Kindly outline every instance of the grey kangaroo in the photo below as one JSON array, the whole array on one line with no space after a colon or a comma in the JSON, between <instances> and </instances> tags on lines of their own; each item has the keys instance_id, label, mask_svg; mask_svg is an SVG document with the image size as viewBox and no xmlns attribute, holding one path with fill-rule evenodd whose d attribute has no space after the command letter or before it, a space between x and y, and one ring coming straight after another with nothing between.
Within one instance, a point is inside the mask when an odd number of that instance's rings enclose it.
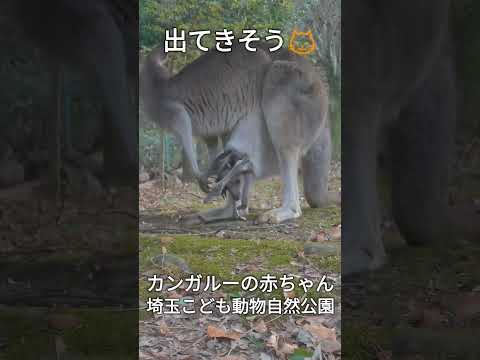
<instances>
[{"instance_id":1,"label":"grey kangaroo","mask_svg":"<svg viewBox=\"0 0 480 360\"><path fill-rule=\"evenodd\" d=\"M209 191L204 174L200 172L193 148L193 135L207 140L207 145L220 136L226 138L225 150L247 155L250 166L245 162L244 175L237 179L242 189L237 197L247 193L254 179L280 175L283 183L282 206L262 214L259 221L278 223L301 216L298 185L298 169L302 163L305 193L309 205L315 207L324 205L328 199L327 183L331 152L330 137L328 126L328 87L326 82L307 60L286 50L270 53L266 44L262 44L256 52L249 52L237 42L229 53L208 52L187 66L176 76L171 77L165 67L166 57L162 47L155 48L144 60L140 73L140 94L146 114L160 125L176 134L180 140L193 170L203 189ZM226 207L211 210L188 217L184 221L196 223L235 218L237 213L234 196L228 193Z\"/></svg>"},{"instance_id":2,"label":"grey kangaroo","mask_svg":"<svg viewBox=\"0 0 480 360\"><path fill-rule=\"evenodd\" d=\"M342 274L346 275L376 269L386 262L387 258L380 231L378 175L381 169L377 161L380 150L387 151L390 161L392 210L394 219L407 243L413 245L431 244L451 240L463 224L456 222L454 211L448 205L448 183L454 145L457 87L451 17L451 0L356 1L344 1L342 37L345 61L343 65L342 182L342 196L345 200L342 205ZM478 219L467 225L472 229Z\"/></svg>"}]
</instances>

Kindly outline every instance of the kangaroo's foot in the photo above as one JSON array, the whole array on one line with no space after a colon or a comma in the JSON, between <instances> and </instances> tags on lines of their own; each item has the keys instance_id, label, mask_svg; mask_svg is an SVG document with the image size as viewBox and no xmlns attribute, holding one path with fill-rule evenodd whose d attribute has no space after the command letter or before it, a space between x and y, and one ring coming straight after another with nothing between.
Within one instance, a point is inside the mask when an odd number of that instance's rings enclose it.
<instances>
[{"instance_id":1,"label":"kangaroo's foot","mask_svg":"<svg viewBox=\"0 0 480 360\"><path fill-rule=\"evenodd\" d=\"M288 220L292 220L298 218L302 215L301 209L294 210L289 207L280 207L282 208L273 209L264 213L259 216L258 221L261 223L273 223L277 224Z\"/></svg>"}]
</instances>

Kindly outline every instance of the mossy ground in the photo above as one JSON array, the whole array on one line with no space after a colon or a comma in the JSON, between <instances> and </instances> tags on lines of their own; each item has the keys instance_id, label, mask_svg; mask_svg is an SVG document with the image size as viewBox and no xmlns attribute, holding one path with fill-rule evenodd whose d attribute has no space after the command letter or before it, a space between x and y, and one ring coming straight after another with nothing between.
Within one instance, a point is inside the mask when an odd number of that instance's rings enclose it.
<instances>
[{"instance_id":1,"label":"mossy ground","mask_svg":"<svg viewBox=\"0 0 480 360\"><path fill-rule=\"evenodd\" d=\"M194 184L184 185L176 190L168 189L160 201L164 206L151 207L141 212L140 259L140 297L143 301L149 297L147 277L155 273L159 276L168 274L180 276L185 275L182 270L171 264L161 267L151 261L155 257L164 254L170 254L185 261L191 272L206 275L213 275L224 280L238 280L247 275L261 276L268 273L278 276L288 273L299 273L302 266L308 265L322 272L340 272L340 256L304 256L303 251L304 243L320 231L329 231L340 223L340 207L335 205L319 209L310 208L303 199L303 216L295 221L278 225L263 225L255 223L255 218L261 213L280 204L281 184L276 180L267 180L256 184L251 203L252 209L247 221L232 221L186 227L178 223L178 216L214 207L221 206L221 201L206 205L201 202L201 193ZM239 290L231 288L233 293ZM274 293L270 296L282 295Z\"/></svg>"},{"instance_id":2,"label":"mossy ground","mask_svg":"<svg viewBox=\"0 0 480 360\"><path fill-rule=\"evenodd\" d=\"M0 355L0 359L56 359L56 337L61 337L66 346L67 358L78 359L121 359L132 358L137 352L137 344L134 340L136 336L138 318L136 313L131 311L121 311L100 309L76 310L65 310L61 312L75 316L79 325L62 331L51 329L48 322L49 310L42 308L3 308L0 312L0 324L8 324L8 332L1 334L3 343L7 345Z\"/></svg>"},{"instance_id":3,"label":"mossy ground","mask_svg":"<svg viewBox=\"0 0 480 360\"><path fill-rule=\"evenodd\" d=\"M145 278L153 275L164 276L168 275L181 277L185 275L183 271L174 266L160 267L151 261L155 256L167 252L179 257L187 263L192 274L213 275L222 280L238 281L247 275L254 275L258 277L267 274L272 274L279 276L288 273L294 273L298 272L299 263L306 262L300 255L302 248L302 244L287 240L265 240L259 241L240 239L223 239L198 236L155 236L140 234L141 249L140 255L140 272L147 275L140 279L140 297L143 301L150 295L147 291L150 284ZM338 272L340 264L340 256L334 256L323 257L316 256L309 259L312 265L321 271L330 272ZM235 292L238 288L232 289Z\"/></svg>"}]
</instances>

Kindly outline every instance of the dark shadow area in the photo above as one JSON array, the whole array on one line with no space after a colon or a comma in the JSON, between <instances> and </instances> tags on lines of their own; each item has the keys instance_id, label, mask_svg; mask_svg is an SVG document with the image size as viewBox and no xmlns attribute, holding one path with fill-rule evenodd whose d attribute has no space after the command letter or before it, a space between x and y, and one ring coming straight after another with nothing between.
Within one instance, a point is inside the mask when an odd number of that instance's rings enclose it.
<instances>
[{"instance_id":1,"label":"dark shadow area","mask_svg":"<svg viewBox=\"0 0 480 360\"><path fill-rule=\"evenodd\" d=\"M476 1L344 1L342 5L342 46L344 62L342 68L342 229L342 356L346 359L477 359L480 352L477 336L479 328L480 302L478 265L480 252L479 212L478 208L480 159L478 109L480 34L479 30L480 6Z\"/></svg>"},{"instance_id":2,"label":"dark shadow area","mask_svg":"<svg viewBox=\"0 0 480 360\"><path fill-rule=\"evenodd\" d=\"M0 357L8 359L136 359L138 355L138 120L137 112L138 90L138 0L88 1L49 0L39 2L8 0L0 4L0 75L2 82L0 89L0 239Z\"/></svg>"}]
</instances>

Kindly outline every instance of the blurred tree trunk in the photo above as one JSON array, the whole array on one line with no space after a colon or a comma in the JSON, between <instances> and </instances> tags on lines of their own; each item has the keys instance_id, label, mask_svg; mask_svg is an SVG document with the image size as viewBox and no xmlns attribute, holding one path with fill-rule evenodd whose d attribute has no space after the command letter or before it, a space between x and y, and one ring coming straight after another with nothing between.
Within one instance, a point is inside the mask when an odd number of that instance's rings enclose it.
<instances>
[{"instance_id":1,"label":"blurred tree trunk","mask_svg":"<svg viewBox=\"0 0 480 360\"><path fill-rule=\"evenodd\" d=\"M160 149L159 158L159 175L162 188L162 189L165 188L165 145L164 136L165 136L163 132L160 132L160 138L159 151Z\"/></svg>"},{"instance_id":2,"label":"blurred tree trunk","mask_svg":"<svg viewBox=\"0 0 480 360\"><path fill-rule=\"evenodd\" d=\"M49 158L49 170L50 182L55 195L57 205L61 199L61 170L62 166L61 151L61 140L63 117L63 97L64 93L63 88L63 75L64 75L62 67L59 63L52 63L51 74L52 78L51 85L51 96L53 104L52 109L55 109L52 113L52 117L48 123L49 125L49 144L48 148Z\"/></svg>"}]
</instances>

